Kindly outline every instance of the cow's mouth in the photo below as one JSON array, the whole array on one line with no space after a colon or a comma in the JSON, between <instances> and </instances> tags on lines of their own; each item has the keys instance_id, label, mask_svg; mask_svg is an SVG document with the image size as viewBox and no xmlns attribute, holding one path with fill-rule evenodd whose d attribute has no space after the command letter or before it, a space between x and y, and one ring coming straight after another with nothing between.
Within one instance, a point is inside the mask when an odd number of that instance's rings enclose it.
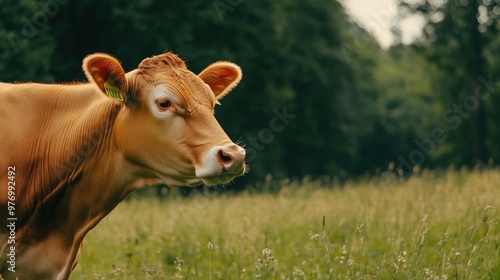
<instances>
[{"instance_id":1,"label":"cow's mouth","mask_svg":"<svg viewBox=\"0 0 500 280\"><path fill-rule=\"evenodd\" d=\"M246 173L247 168L245 164L243 164L241 170L241 172L235 173L230 172L232 171L224 170L218 174L216 174L209 176L202 177L200 178L203 182L205 185L209 186L222 185L227 184L234 180L237 177L241 176Z\"/></svg>"}]
</instances>

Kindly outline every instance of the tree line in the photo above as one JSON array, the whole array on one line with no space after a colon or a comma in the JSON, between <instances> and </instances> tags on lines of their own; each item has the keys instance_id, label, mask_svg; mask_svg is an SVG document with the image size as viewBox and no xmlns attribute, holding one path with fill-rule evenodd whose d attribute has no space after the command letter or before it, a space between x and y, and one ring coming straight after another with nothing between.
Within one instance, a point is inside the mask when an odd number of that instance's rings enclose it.
<instances>
[{"instance_id":1,"label":"tree line","mask_svg":"<svg viewBox=\"0 0 500 280\"><path fill-rule=\"evenodd\" d=\"M340 1L323 0L301 1L287 0L263 1L223 0L208 1L154 0L128 1L65 0L25 1L1 0L0 7L0 82L68 82L85 80L80 63L88 53L108 52L121 60L125 70L134 70L142 59L168 50L178 54L195 74L216 60L230 60L243 68L243 80L233 93L221 101L222 105L216 108L216 116L232 139L243 143L247 149L250 173L235 183L242 185L264 180L269 173L275 178L313 176L346 177L389 170L401 175L410 174L416 165L431 168L496 163L500 156L500 148L496 144L500 131L496 124L500 116L495 107L499 104L500 68L496 53L500 47L499 26L500 4L496 1L400 1L399 18L417 14L427 19L423 36L409 46L398 42L388 49L382 49L368 32L349 19Z\"/></svg>"}]
</instances>

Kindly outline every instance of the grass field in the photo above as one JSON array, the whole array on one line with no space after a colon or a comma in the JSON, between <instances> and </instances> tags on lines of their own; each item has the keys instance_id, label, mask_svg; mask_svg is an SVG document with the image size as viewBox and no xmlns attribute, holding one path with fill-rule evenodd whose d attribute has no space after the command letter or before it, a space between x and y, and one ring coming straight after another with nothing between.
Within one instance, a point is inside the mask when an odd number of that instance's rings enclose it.
<instances>
[{"instance_id":1,"label":"grass field","mask_svg":"<svg viewBox=\"0 0 500 280\"><path fill-rule=\"evenodd\" d=\"M385 176L348 181L340 186L318 181L281 181L281 191L270 194L237 194L200 195L187 199L176 197L160 200L155 198L133 197L119 206L87 236L80 262L71 279L483 279L500 279L500 174L500 170L474 171L425 172L405 180Z\"/></svg>"}]
</instances>

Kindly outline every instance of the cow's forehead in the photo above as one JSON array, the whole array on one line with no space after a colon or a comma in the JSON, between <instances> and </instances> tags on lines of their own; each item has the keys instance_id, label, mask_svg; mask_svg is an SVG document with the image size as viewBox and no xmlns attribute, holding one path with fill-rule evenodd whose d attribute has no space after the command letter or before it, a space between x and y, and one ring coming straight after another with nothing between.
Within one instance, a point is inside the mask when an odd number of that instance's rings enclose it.
<instances>
[{"instance_id":1,"label":"cow's forehead","mask_svg":"<svg viewBox=\"0 0 500 280\"><path fill-rule=\"evenodd\" d=\"M207 106L213 108L215 101L215 97L208 85L196 75L192 72L188 70L183 60L171 53L167 53L156 56L143 60L139 66L137 73L145 83L158 87L164 86L171 92L179 97L186 107L189 112L191 107L195 107L199 105Z\"/></svg>"}]
</instances>

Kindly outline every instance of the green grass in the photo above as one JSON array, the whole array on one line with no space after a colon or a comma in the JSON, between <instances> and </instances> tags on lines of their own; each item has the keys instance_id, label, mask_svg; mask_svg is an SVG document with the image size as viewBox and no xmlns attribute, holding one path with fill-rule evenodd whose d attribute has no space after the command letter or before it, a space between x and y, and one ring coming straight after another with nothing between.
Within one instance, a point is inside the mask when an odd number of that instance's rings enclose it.
<instances>
[{"instance_id":1,"label":"green grass","mask_svg":"<svg viewBox=\"0 0 500 280\"><path fill-rule=\"evenodd\" d=\"M474 171L428 172L403 180L386 176L353 180L334 188L319 181L281 181L279 194L199 195L190 199L172 198L160 200L153 198L135 197L121 204L92 231L87 236L80 262L71 279L472 279L500 279L500 232L498 224L500 216L500 170Z\"/></svg>"}]
</instances>

